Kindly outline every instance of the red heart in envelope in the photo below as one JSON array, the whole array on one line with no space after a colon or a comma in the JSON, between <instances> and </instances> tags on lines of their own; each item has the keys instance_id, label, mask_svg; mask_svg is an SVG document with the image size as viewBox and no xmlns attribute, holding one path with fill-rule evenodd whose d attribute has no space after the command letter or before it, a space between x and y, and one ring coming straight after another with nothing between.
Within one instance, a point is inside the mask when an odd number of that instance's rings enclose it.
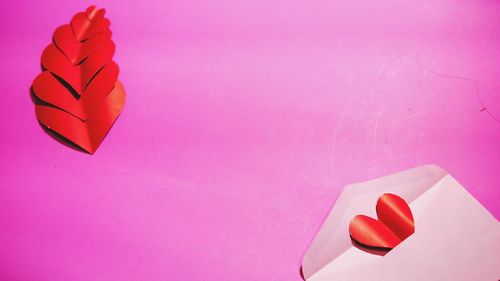
<instances>
[{"instance_id":1,"label":"red heart in envelope","mask_svg":"<svg viewBox=\"0 0 500 281\"><path fill-rule=\"evenodd\" d=\"M381 253L376 251L369 251L376 249L381 250L384 255L416 231L415 230L413 216L408 204L400 197L396 195L387 193L380 197L377 202L376 209L378 220L364 215L357 215L351 221L349 227L349 232L352 239L356 246L363 250L374 253Z\"/></svg>"}]
</instances>

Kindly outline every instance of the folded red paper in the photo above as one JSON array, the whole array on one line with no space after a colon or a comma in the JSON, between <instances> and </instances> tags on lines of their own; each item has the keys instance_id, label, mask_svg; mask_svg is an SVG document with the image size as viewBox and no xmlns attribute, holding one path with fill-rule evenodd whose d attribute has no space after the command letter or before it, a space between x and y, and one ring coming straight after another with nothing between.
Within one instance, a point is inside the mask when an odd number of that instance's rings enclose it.
<instances>
[{"instance_id":1,"label":"folded red paper","mask_svg":"<svg viewBox=\"0 0 500 281\"><path fill-rule=\"evenodd\" d=\"M70 24L61 26L54 31L53 42L43 52L41 60L43 71L34 81L32 87L32 92L34 96L36 116L41 125L45 127L49 133L58 139L82 149L89 153L94 153L122 111L125 100L125 93L121 84L118 80L119 67L112 60L116 48L111 38L110 21L104 17L105 10L91 6L84 12L77 13L72 19Z\"/></svg>"},{"instance_id":2,"label":"folded red paper","mask_svg":"<svg viewBox=\"0 0 500 281\"><path fill-rule=\"evenodd\" d=\"M381 196L378 200L376 205L376 209L378 220L364 215L357 215L351 221L349 227L349 232L355 246L368 252L383 255L395 247L412 234L415 230L413 216L411 211L405 200L396 195L387 193Z\"/></svg>"}]
</instances>

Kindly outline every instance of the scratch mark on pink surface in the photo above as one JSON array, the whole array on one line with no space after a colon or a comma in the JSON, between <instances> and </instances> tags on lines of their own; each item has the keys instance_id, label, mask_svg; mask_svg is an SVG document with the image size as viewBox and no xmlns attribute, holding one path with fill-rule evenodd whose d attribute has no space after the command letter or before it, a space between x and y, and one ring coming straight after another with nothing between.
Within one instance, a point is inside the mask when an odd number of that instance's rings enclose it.
<instances>
[{"instance_id":1,"label":"scratch mark on pink surface","mask_svg":"<svg viewBox=\"0 0 500 281\"><path fill-rule=\"evenodd\" d=\"M396 119L384 124L379 126L379 130L381 128L384 128L388 126L392 126L398 123L411 119L424 115L431 113L431 111L424 111L422 112L414 113L414 114L399 118Z\"/></svg>"},{"instance_id":2,"label":"scratch mark on pink surface","mask_svg":"<svg viewBox=\"0 0 500 281\"><path fill-rule=\"evenodd\" d=\"M379 110L379 111L376 118L375 122L374 131L374 139L373 143L375 144L377 141L377 131L379 128L379 123L381 116L381 115L383 111L381 110Z\"/></svg>"},{"instance_id":3,"label":"scratch mark on pink surface","mask_svg":"<svg viewBox=\"0 0 500 281\"><path fill-rule=\"evenodd\" d=\"M429 113L432 111L424 111L422 112L415 113L411 115L410 115L400 118L397 119L392 121L391 123L397 123L410 119L415 118Z\"/></svg>"},{"instance_id":4,"label":"scratch mark on pink surface","mask_svg":"<svg viewBox=\"0 0 500 281\"><path fill-rule=\"evenodd\" d=\"M380 120L383 110L379 110L376 117L373 132L373 139L371 147L371 152L372 158L374 154L375 156L375 151L377 143L377 133L379 128Z\"/></svg>"},{"instance_id":5,"label":"scratch mark on pink surface","mask_svg":"<svg viewBox=\"0 0 500 281\"><path fill-rule=\"evenodd\" d=\"M393 145L392 147L393 140L393 136L395 125L395 124L396 123L392 122L390 124L389 139L389 143L391 159L393 156ZM399 118L401 107L402 106L401 101L398 105L396 113L396 117L393 119L396 120Z\"/></svg>"},{"instance_id":6,"label":"scratch mark on pink surface","mask_svg":"<svg viewBox=\"0 0 500 281\"><path fill-rule=\"evenodd\" d=\"M376 96L377 92L378 91L372 91L370 95L364 100L357 114L355 119L356 121L360 119L359 118L364 111L368 103Z\"/></svg>"},{"instance_id":7,"label":"scratch mark on pink surface","mask_svg":"<svg viewBox=\"0 0 500 281\"><path fill-rule=\"evenodd\" d=\"M342 126L345 116L348 110L353 102L355 98L351 98L347 103L343 110L335 128L333 132L332 140L331 140L329 149L330 151L329 163L332 165L335 157L335 149L339 131L341 126Z\"/></svg>"},{"instance_id":8,"label":"scratch mark on pink surface","mask_svg":"<svg viewBox=\"0 0 500 281\"><path fill-rule=\"evenodd\" d=\"M378 81L380 77L386 66L387 62L384 62L381 66L377 72L376 76L376 80Z\"/></svg>"},{"instance_id":9,"label":"scratch mark on pink surface","mask_svg":"<svg viewBox=\"0 0 500 281\"><path fill-rule=\"evenodd\" d=\"M430 70L427 69L426 71L438 76L450 79L454 79L461 80L473 83L474 85L477 98L482 108L479 112L485 111L492 118L498 123L500 123L500 119L499 119L489 111L484 103L481 98L479 90L479 82L476 80L470 78L453 75L450 75L437 72Z\"/></svg>"}]
</instances>

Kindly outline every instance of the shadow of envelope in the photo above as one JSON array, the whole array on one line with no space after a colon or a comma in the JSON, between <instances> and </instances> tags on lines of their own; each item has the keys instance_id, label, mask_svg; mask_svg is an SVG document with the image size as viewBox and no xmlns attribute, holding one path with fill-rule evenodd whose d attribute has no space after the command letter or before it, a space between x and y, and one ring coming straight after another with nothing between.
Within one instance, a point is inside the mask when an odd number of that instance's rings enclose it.
<instances>
[{"instance_id":1,"label":"shadow of envelope","mask_svg":"<svg viewBox=\"0 0 500 281\"><path fill-rule=\"evenodd\" d=\"M497 280L500 276L500 225L496 219L461 186L454 178L435 165L426 165L396 174L366 182L347 186L342 193L303 258L302 271L305 279L309 281L354 280L406 280ZM374 255L357 249L352 245L348 230L350 220L356 215L361 214L376 217L375 207L378 197L385 193L394 193L405 199L409 204L415 220L415 232L385 256Z\"/></svg>"}]
</instances>

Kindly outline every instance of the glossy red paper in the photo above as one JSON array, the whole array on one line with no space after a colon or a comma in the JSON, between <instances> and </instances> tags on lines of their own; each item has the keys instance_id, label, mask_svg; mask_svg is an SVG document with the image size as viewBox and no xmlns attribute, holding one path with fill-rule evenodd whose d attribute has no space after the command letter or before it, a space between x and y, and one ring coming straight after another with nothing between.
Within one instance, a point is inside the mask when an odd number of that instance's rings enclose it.
<instances>
[{"instance_id":1,"label":"glossy red paper","mask_svg":"<svg viewBox=\"0 0 500 281\"><path fill-rule=\"evenodd\" d=\"M84 122L80 119L57 108L52 106L36 105L36 114L39 122L49 129L56 132L86 151L93 154L119 115L123 107L125 100L125 94L121 83L118 81L113 89L102 103L98 106L93 114L88 120Z\"/></svg>"},{"instance_id":2,"label":"glossy red paper","mask_svg":"<svg viewBox=\"0 0 500 281\"><path fill-rule=\"evenodd\" d=\"M379 254L383 254L392 249L416 231L415 230L413 216L411 211L405 200L398 196L393 194L385 194L377 200L376 210L378 219L377 220L364 215L357 215L351 221L349 227L349 233L356 244L360 249Z\"/></svg>"},{"instance_id":3,"label":"glossy red paper","mask_svg":"<svg viewBox=\"0 0 500 281\"><path fill-rule=\"evenodd\" d=\"M118 80L119 67L112 59L116 47L111 39L110 22L104 18L105 11L91 6L84 12L77 13L69 24L61 26L55 30L52 43L43 52L41 62L44 71L34 80L32 87L34 98L36 104L35 108L38 121L51 132L54 132L53 136L78 147L90 153L94 153L121 112L125 101L125 93L121 84Z\"/></svg>"}]
</instances>

